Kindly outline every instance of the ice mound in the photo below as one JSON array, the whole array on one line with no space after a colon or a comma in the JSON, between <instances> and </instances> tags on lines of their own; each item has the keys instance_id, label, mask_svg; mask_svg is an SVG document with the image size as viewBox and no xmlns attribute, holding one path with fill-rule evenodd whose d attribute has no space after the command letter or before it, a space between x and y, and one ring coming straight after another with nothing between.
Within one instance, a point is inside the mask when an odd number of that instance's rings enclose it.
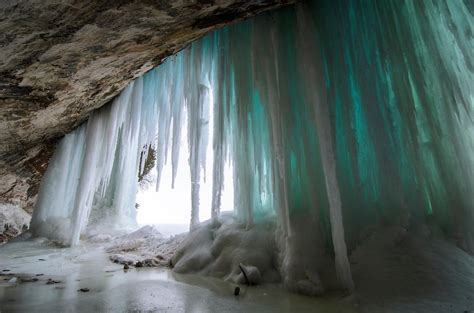
<instances>
[{"instance_id":1,"label":"ice mound","mask_svg":"<svg viewBox=\"0 0 474 313\"><path fill-rule=\"evenodd\" d=\"M159 230L153 225L147 225L129 234L127 234L119 238L119 240L125 241L141 239L152 239L163 238L163 236Z\"/></svg>"},{"instance_id":2,"label":"ice mound","mask_svg":"<svg viewBox=\"0 0 474 313\"><path fill-rule=\"evenodd\" d=\"M263 282L279 282L280 278L275 262L278 256L277 246L275 240L275 235L276 222L270 219L256 223L248 228L240 223L230 214L222 214L218 222L207 221L201 224L182 242L171 261L174 271L178 273L195 273L217 277L237 283L248 283L243 274L242 267L246 273L251 284L255 284Z\"/></svg>"},{"instance_id":3,"label":"ice mound","mask_svg":"<svg viewBox=\"0 0 474 313\"><path fill-rule=\"evenodd\" d=\"M29 227L31 216L18 206L8 203L2 203L0 206L0 243L6 242L8 239L16 236Z\"/></svg>"}]
</instances>

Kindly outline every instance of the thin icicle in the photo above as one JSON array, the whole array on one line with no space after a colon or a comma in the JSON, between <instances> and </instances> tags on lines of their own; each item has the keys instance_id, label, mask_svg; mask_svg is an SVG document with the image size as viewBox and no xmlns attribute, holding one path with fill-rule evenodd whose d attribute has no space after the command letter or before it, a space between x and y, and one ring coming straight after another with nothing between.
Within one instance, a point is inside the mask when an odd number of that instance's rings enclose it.
<instances>
[{"instance_id":1,"label":"thin icicle","mask_svg":"<svg viewBox=\"0 0 474 313\"><path fill-rule=\"evenodd\" d=\"M183 81L181 77L183 69L183 57L176 57L176 68L174 88L173 96L172 100L173 104L172 111L173 128L172 139L172 188L174 188L178 166L179 154L180 154L181 138L182 129L184 121L183 115L184 113L184 96L183 87L184 89Z\"/></svg>"}]
</instances>

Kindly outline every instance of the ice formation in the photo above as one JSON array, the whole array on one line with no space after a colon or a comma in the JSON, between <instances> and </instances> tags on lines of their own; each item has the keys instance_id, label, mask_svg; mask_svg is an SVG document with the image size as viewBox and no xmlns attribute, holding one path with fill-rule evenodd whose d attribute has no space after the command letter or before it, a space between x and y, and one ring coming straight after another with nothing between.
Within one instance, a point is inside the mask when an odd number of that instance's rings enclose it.
<instances>
[{"instance_id":1,"label":"ice formation","mask_svg":"<svg viewBox=\"0 0 474 313\"><path fill-rule=\"evenodd\" d=\"M347 255L347 246L352 246L366 226L408 215L413 219L438 224L446 234L458 238L462 247L474 253L474 113L472 23L472 10L467 1L376 1L326 0L302 4L221 29L202 38L128 86L112 104L97 111L86 123L62 139L44 178L32 223L33 232L76 244L88 224L133 225L140 153L150 145L156 145L158 186L168 148L172 149L172 172L176 173L181 130L186 112L188 119L189 163L192 180L191 227L199 222L199 188L209 131L209 110L213 106L214 158L212 208L213 220L219 217L224 164L231 161L234 171L235 215L248 230L268 216L277 217L279 248L282 252L281 271L285 281L298 281L310 273L318 274L317 257L334 253L338 277L344 288L351 290L353 286Z\"/></svg>"}]
</instances>

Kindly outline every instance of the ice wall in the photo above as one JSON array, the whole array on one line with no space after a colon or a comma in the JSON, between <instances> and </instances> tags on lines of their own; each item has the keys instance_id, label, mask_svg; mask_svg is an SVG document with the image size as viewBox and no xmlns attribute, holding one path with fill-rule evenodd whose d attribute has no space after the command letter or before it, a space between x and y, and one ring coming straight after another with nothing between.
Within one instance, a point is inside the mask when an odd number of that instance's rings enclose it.
<instances>
[{"instance_id":1,"label":"ice wall","mask_svg":"<svg viewBox=\"0 0 474 313\"><path fill-rule=\"evenodd\" d=\"M55 236L59 234L74 245L88 223L107 220L129 225L133 222L139 155L146 145L156 144L158 180L163 169L167 149L172 148L172 173L176 172L183 115L187 111L192 184L191 226L199 222L199 186L208 138L209 106L214 105L214 159L213 182L213 202L211 210L214 220L219 216L224 162L233 162L235 212L244 227L251 228L257 220L275 215L279 222L278 236L282 253L280 264L284 280L291 287L291 282L318 272L318 256L334 254L338 276L342 285L349 290L353 288L345 242L353 246L363 229L377 223L389 223L407 216L416 222L439 225L447 235L456 238L464 249L474 252L474 118L472 8L467 1L391 1L321 0L302 4L237 24L209 34L133 83L109 106L98 111L89 121L61 141L44 179L33 221L34 232ZM65 230L52 233L52 224Z\"/></svg>"},{"instance_id":2,"label":"ice wall","mask_svg":"<svg viewBox=\"0 0 474 313\"><path fill-rule=\"evenodd\" d=\"M188 111L190 157L189 162L193 182L192 225L198 223L199 209L199 185L202 169L206 162L205 155L207 141L210 100L210 85L208 76L212 66L204 61L212 59L205 51L206 45L198 42L178 55L169 59L163 65L151 71L131 84L110 104L94 113L88 122L63 138L58 146L43 180L39 196L32 221L31 228L35 235L53 238L68 244L77 244L81 234L88 228L94 228L94 233L101 230L105 232L115 229L131 229L136 225L135 198L137 192L138 174L143 169L145 158L140 158L141 153L146 153L150 145L155 145L157 153L157 176L156 189L159 189L161 173L166 162L167 149L172 149L172 170L174 179L178 165L181 129L184 123L184 112Z\"/></svg>"},{"instance_id":3,"label":"ice wall","mask_svg":"<svg viewBox=\"0 0 474 313\"><path fill-rule=\"evenodd\" d=\"M356 232L372 221L392 220L404 212L419 220L429 219L452 235L460 235L464 241L462 245L473 253L474 199L474 139L473 30L473 8L469 1L449 1L355 1L319 2L312 7L321 46L327 97L333 122L338 173L349 237L355 238ZM335 15L338 19L328 19L327 15Z\"/></svg>"}]
</instances>

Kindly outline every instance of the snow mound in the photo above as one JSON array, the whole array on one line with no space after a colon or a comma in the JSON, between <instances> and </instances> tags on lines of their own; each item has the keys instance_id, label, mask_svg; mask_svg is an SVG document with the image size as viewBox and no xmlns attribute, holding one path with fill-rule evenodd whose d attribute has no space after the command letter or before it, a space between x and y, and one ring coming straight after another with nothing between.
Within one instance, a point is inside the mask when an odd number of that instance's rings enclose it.
<instances>
[{"instance_id":1,"label":"snow mound","mask_svg":"<svg viewBox=\"0 0 474 313\"><path fill-rule=\"evenodd\" d=\"M194 273L221 278L227 281L238 283L250 283L255 284L263 282L280 282L280 276L275 263L277 256L277 249L274 232L277 224L271 220L261 221L248 228L241 224L229 214L222 214L218 222L207 221L199 225L182 243L170 261L174 271L178 273ZM244 275L243 270L247 275L247 280Z\"/></svg>"},{"instance_id":2,"label":"snow mound","mask_svg":"<svg viewBox=\"0 0 474 313\"><path fill-rule=\"evenodd\" d=\"M163 236L155 226L147 225L130 234L126 234L116 238L110 239L110 244L106 250L110 255L110 258L113 262L123 264L134 265L138 267L145 266L168 266L170 263L170 259L185 236L184 234L175 236L168 238L164 238Z\"/></svg>"},{"instance_id":3,"label":"snow mound","mask_svg":"<svg viewBox=\"0 0 474 313\"><path fill-rule=\"evenodd\" d=\"M163 236L159 230L153 225L147 225L129 234L127 234L119 238L119 240L128 241L128 240L147 239L152 239L163 238Z\"/></svg>"},{"instance_id":4,"label":"snow mound","mask_svg":"<svg viewBox=\"0 0 474 313\"><path fill-rule=\"evenodd\" d=\"M6 242L10 238L14 237L18 235L29 227L31 216L18 206L8 203L0 203L0 243Z\"/></svg>"}]
</instances>

